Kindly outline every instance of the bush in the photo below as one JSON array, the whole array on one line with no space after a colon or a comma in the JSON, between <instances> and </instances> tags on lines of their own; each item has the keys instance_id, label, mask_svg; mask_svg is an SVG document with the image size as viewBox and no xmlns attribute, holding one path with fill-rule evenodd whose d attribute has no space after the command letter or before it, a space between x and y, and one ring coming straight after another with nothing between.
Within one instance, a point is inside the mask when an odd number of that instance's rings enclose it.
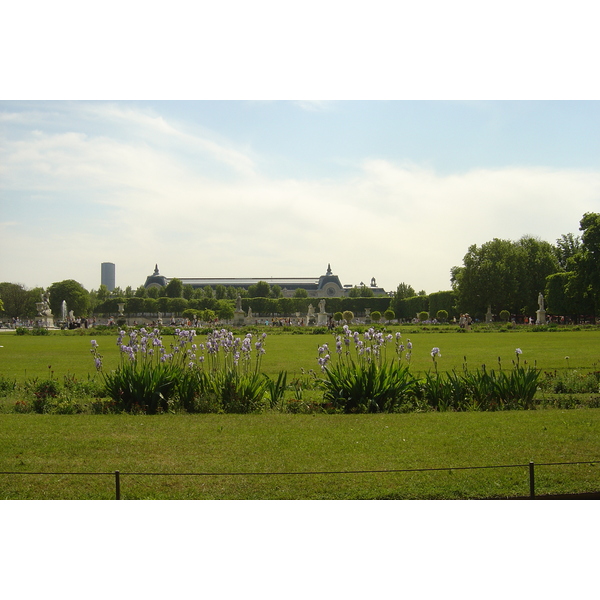
<instances>
[{"instance_id":1,"label":"bush","mask_svg":"<svg viewBox=\"0 0 600 600\"><path fill-rule=\"evenodd\" d=\"M448 313L445 309L441 309L437 311L436 316L437 320L442 322L446 322L448 319Z\"/></svg>"},{"instance_id":2,"label":"bush","mask_svg":"<svg viewBox=\"0 0 600 600\"><path fill-rule=\"evenodd\" d=\"M371 314L371 319L376 323L380 321L382 314L381 316L381 312L377 311L373 311Z\"/></svg>"},{"instance_id":3,"label":"bush","mask_svg":"<svg viewBox=\"0 0 600 600\"><path fill-rule=\"evenodd\" d=\"M254 412L262 409L267 383L259 371L266 333L261 334L258 341L253 342L254 333L247 333L243 340L224 329L209 332L205 344L194 344L195 331L175 330L176 341L170 345L170 352L163 344L160 332L157 328L150 333L143 329L130 331L128 343L123 343L124 331L120 332L118 343L121 349L121 362L117 369L109 373L102 372L102 357L99 353L97 341L92 340L92 355L101 374L108 396L114 400L117 408L133 413L155 414L181 408L191 412Z\"/></svg>"},{"instance_id":4,"label":"bush","mask_svg":"<svg viewBox=\"0 0 600 600\"><path fill-rule=\"evenodd\" d=\"M16 379L10 379L0 374L0 396L6 396L16 391L17 387L17 383Z\"/></svg>"},{"instance_id":5,"label":"bush","mask_svg":"<svg viewBox=\"0 0 600 600\"><path fill-rule=\"evenodd\" d=\"M428 320L429 318L429 313L426 311L422 311L418 313L418 320L422 322Z\"/></svg>"},{"instance_id":6,"label":"bush","mask_svg":"<svg viewBox=\"0 0 600 600\"><path fill-rule=\"evenodd\" d=\"M500 320L507 323L510 318L510 312L507 310L501 310L499 314Z\"/></svg>"},{"instance_id":7,"label":"bush","mask_svg":"<svg viewBox=\"0 0 600 600\"><path fill-rule=\"evenodd\" d=\"M352 311L347 310L342 313L342 317L346 322L348 324L352 323L353 319L354 319L354 315Z\"/></svg>"},{"instance_id":8,"label":"bush","mask_svg":"<svg viewBox=\"0 0 600 600\"><path fill-rule=\"evenodd\" d=\"M400 334L396 335L395 356L387 360L385 347L394 339L391 335L386 336L372 328L363 334L363 341L358 332L353 332L345 325L342 335L336 337L336 354L338 358L334 366L329 365L331 359L327 343L320 347L318 361L325 376L321 383L324 389L323 401L346 413L391 412L408 398L414 396L416 389L416 379L410 374L408 365L400 364L404 347L400 342ZM354 344L354 354L349 350L352 343Z\"/></svg>"}]
</instances>

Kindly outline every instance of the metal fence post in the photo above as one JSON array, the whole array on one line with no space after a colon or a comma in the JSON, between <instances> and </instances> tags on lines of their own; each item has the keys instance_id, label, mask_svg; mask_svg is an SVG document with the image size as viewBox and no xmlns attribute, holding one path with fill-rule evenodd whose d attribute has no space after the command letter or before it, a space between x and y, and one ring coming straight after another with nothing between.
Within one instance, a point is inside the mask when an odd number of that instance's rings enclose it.
<instances>
[{"instance_id":1,"label":"metal fence post","mask_svg":"<svg viewBox=\"0 0 600 600\"><path fill-rule=\"evenodd\" d=\"M530 460L529 465L529 480L530 494L530 498L535 498L535 487L534 466L534 462Z\"/></svg>"},{"instance_id":2,"label":"metal fence post","mask_svg":"<svg viewBox=\"0 0 600 600\"><path fill-rule=\"evenodd\" d=\"M115 500L119 500L121 499L120 480L120 471L117 470L113 473L115 473L115 478L116 496Z\"/></svg>"}]
</instances>

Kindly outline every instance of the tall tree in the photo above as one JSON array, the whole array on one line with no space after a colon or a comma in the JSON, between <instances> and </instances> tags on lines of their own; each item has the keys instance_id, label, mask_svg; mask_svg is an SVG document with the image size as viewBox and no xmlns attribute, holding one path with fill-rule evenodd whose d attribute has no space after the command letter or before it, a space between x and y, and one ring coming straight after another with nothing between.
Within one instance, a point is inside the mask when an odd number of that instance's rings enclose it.
<instances>
[{"instance_id":1,"label":"tall tree","mask_svg":"<svg viewBox=\"0 0 600 600\"><path fill-rule=\"evenodd\" d=\"M83 317L87 316L90 306L90 297L88 292L81 284L71 279L53 283L48 289L50 308L55 316L61 314L62 302L65 301L69 311L73 310L76 317Z\"/></svg>"},{"instance_id":2,"label":"tall tree","mask_svg":"<svg viewBox=\"0 0 600 600\"><path fill-rule=\"evenodd\" d=\"M270 294L270 286L267 282L263 281L259 281L255 284L250 285L248 289L248 293L249 297L254 298L262 297L263 298L268 298Z\"/></svg>"},{"instance_id":3,"label":"tall tree","mask_svg":"<svg viewBox=\"0 0 600 600\"><path fill-rule=\"evenodd\" d=\"M564 271L569 270L569 263L582 249L581 237L570 233L568 234L563 234L560 238L556 240L555 253L561 270Z\"/></svg>"},{"instance_id":4,"label":"tall tree","mask_svg":"<svg viewBox=\"0 0 600 600\"><path fill-rule=\"evenodd\" d=\"M25 314L27 307L29 293L23 285L6 282L2 282L0 285L0 296L3 300L4 306L3 310L6 315L12 318L23 317L28 316ZM39 295L36 301L40 301Z\"/></svg>"},{"instance_id":5,"label":"tall tree","mask_svg":"<svg viewBox=\"0 0 600 600\"><path fill-rule=\"evenodd\" d=\"M453 267L451 271L453 288L457 295L459 311L482 316L490 305L496 314L505 309L514 314L532 314L536 307L539 293L544 291L547 276L557 272L560 268L552 245L535 238L526 236L516 242L495 238L479 247L475 245L470 246L464 258L462 267Z\"/></svg>"},{"instance_id":6,"label":"tall tree","mask_svg":"<svg viewBox=\"0 0 600 600\"><path fill-rule=\"evenodd\" d=\"M414 288L410 285L403 282L398 285L393 297L399 300L406 298L413 297L417 295Z\"/></svg>"},{"instance_id":7,"label":"tall tree","mask_svg":"<svg viewBox=\"0 0 600 600\"><path fill-rule=\"evenodd\" d=\"M172 278L169 282L165 287L166 296L170 298L178 298L182 297L183 289L183 284L181 280L177 278Z\"/></svg>"},{"instance_id":8,"label":"tall tree","mask_svg":"<svg viewBox=\"0 0 600 600\"><path fill-rule=\"evenodd\" d=\"M584 297L589 300L593 309L594 316L598 314L598 310L600 307L600 213L585 213L580 223L582 246L580 253L575 256L573 260L574 268L576 275L577 285Z\"/></svg>"}]
</instances>

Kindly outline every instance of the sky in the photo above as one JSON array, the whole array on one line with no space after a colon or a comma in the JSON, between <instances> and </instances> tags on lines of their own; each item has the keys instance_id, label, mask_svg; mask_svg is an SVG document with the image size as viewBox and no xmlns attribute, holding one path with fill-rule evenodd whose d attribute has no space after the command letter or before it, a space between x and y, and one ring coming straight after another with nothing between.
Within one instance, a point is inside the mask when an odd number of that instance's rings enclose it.
<instances>
[{"instance_id":1,"label":"sky","mask_svg":"<svg viewBox=\"0 0 600 600\"><path fill-rule=\"evenodd\" d=\"M378 285L392 292L401 281L427 293L450 289L450 268L461 264L470 244L480 245L496 237L515 240L526 234L553 242L563 234L576 233L583 213L600 210L600 102L594 101L452 101L387 100L291 101L287 100L109 101L1 100L0 106L0 280L45 287L64 279L75 279L89 290L99 288L101 262L114 262L117 286L138 288L158 263L161 274L170 277L319 277L330 266L344 284L369 283L374 276Z\"/></svg>"}]
</instances>

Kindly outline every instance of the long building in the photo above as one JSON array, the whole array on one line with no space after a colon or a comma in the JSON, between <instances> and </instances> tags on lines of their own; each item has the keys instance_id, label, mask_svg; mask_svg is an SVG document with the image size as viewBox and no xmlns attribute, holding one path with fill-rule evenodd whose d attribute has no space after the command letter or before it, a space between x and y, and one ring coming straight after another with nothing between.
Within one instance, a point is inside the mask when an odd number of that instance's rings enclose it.
<instances>
[{"instance_id":1,"label":"long building","mask_svg":"<svg viewBox=\"0 0 600 600\"><path fill-rule=\"evenodd\" d=\"M346 296L352 285L343 286L338 276L333 274L329 264L326 273L318 277L300 278L196 278L177 277L185 285L189 285L195 288L203 288L207 286L214 288L218 285L229 287L248 289L252 285L264 280L271 286L277 285L281 288L283 297L292 297L299 288L305 289L310 297L322 298ZM147 288L166 286L173 278L169 278L159 273L158 265L156 265L153 275L148 276L144 285ZM386 291L376 285L375 278L371 278L370 287L375 296L387 295Z\"/></svg>"}]
</instances>

